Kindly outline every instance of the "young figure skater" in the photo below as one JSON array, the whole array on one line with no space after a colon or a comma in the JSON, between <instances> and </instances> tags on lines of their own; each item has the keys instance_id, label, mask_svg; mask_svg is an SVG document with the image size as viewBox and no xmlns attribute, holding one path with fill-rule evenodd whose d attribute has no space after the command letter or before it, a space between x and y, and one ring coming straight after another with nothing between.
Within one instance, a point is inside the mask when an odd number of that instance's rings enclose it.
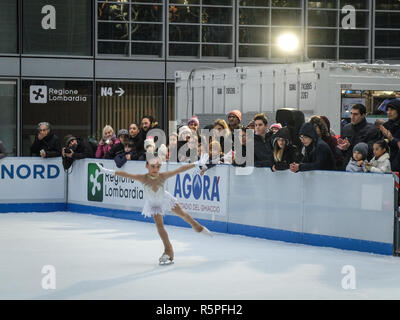
<instances>
[{"instance_id":1,"label":"young figure skater","mask_svg":"<svg viewBox=\"0 0 400 320\"><path fill-rule=\"evenodd\" d=\"M175 170L164 172L159 172L163 161L158 157L153 157L146 161L147 174L132 174L122 171L117 171L103 168L101 164L97 163L101 171L107 173L136 180L143 184L146 199L142 214L147 217L153 217L159 234L164 246L164 252L159 259L160 265L173 264L174 252L163 223L163 217L167 211L171 211L186 221L197 232L212 236L212 233L205 227L200 224L189 215L179 204L176 198L171 195L165 188L164 183L169 178L200 165L207 161L204 157L201 160L191 164L184 165Z\"/></svg>"}]
</instances>

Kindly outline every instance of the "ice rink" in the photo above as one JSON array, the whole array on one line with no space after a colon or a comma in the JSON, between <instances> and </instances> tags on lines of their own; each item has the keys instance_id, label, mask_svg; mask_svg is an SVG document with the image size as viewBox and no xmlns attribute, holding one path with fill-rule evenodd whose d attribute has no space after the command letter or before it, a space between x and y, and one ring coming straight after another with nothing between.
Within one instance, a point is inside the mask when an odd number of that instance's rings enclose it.
<instances>
[{"instance_id":1,"label":"ice rink","mask_svg":"<svg viewBox=\"0 0 400 320\"><path fill-rule=\"evenodd\" d=\"M212 239L196 233L188 228L166 226L175 251L175 264L168 266L158 266L158 259L163 249L154 224L67 212L48 213L14 213L0 214L0 299L157 299L211 300L220 299L364 299L400 299L400 258L327 248L316 247L216 233ZM47 270L53 270L55 289L45 289L41 286L50 275ZM352 282L354 289L341 286L350 275L354 275Z\"/></svg>"}]
</instances>

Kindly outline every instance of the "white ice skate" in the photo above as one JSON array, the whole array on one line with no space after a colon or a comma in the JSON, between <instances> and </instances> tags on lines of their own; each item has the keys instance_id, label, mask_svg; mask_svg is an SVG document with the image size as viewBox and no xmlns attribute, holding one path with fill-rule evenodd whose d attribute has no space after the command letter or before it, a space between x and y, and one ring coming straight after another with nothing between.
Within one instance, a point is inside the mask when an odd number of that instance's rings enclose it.
<instances>
[{"instance_id":1,"label":"white ice skate","mask_svg":"<svg viewBox=\"0 0 400 320\"><path fill-rule=\"evenodd\" d=\"M203 228L201 232L200 233L207 236L212 237L213 237L213 233L204 226L203 227Z\"/></svg>"},{"instance_id":2,"label":"white ice skate","mask_svg":"<svg viewBox=\"0 0 400 320\"><path fill-rule=\"evenodd\" d=\"M169 255L164 253L159 259L159 265L170 265L174 263L173 261Z\"/></svg>"}]
</instances>

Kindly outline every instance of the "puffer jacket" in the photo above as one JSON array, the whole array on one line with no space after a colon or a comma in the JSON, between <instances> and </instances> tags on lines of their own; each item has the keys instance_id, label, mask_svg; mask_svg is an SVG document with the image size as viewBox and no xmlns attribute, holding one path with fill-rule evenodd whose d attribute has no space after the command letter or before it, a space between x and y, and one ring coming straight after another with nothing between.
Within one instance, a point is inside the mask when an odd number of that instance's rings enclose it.
<instances>
[{"instance_id":1,"label":"puffer jacket","mask_svg":"<svg viewBox=\"0 0 400 320\"><path fill-rule=\"evenodd\" d=\"M107 154L107 152L109 152L114 145L120 143L120 142L121 141L114 136L111 138L112 144L106 144L103 140L103 143L99 143L96 152L95 157L98 158L105 159Z\"/></svg>"},{"instance_id":2,"label":"puffer jacket","mask_svg":"<svg viewBox=\"0 0 400 320\"><path fill-rule=\"evenodd\" d=\"M370 162L372 165L371 169L370 167L370 172L377 173L391 173L390 155L387 152L377 159L374 157Z\"/></svg>"},{"instance_id":3,"label":"puffer jacket","mask_svg":"<svg viewBox=\"0 0 400 320\"><path fill-rule=\"evenodd\" d=\"M299 171L324 170L335 170L335 160L331 150L328 144L321 139L319 137L315 130L313 123L306 123L300 128L299 135L304 135L312 138L312 142L309 146L305 148L305 154L303 159L299 167Z\"/></svg>"},{"instance_id":4,"label":"puffer jacket","mask_svg":"<svg viewBox=\"0 0 400 320\"><path fill-rule=\"evenodd\" d=\"M58 137L57 137L51 130L47 136L46 136L41 140L40 141L36 135L35 140L31 146L30 150L31 154L31 156L40 156L40 150L42 150L43 149L46 153L46 158L56 157L60 157L61 155L61 144Z\"/></svg>"}]
</instances>

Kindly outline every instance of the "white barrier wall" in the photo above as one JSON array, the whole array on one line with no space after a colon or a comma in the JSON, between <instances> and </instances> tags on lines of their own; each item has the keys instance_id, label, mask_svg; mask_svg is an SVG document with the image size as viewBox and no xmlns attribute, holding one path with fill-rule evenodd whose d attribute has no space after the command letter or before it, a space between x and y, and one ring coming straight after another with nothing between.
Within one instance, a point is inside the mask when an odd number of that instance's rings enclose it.
<instances>
[{"instance_id":1,"label":"white barrier wall","mask_svg":"<svg viewBox=\"0 0 400 320\"><path fill-rule=\"evenodd\" d=\"M248 168L252 174L245 174L233 166L220 165L211 169L202 177L196 175L193 169L168 180L166 188L190 214L215 231L234 233L279 240L388 254L392 254L393 248L394 220L394 180L392 175L351 173L319 171L294 174L288 171L274 173L268 168ZM68 207L72 210L150 221L140 215L144 203L142 186L138 182L114 180L106 175L95 174L95 161L91 159L76 162L69 178ZM138 173L146 173L144 162L132 162L125 164L121 170ZM181 219L171 214L165 218L166 224L187 225ZM172 170L181 164L166 163L161 170ZM112 160L101 161L106 168L117 168Z\"/></svg>"},{"instance_id":2,"label":"white barrier wall","mask_svg":"<svg viewBox=\"0 0 400 320\"><path fill-rule=\"evenodd\" d=\"M274 173L268 168L237 168L226 165L217 165L200 178L193 169L179 174L166 182L166 188L189 213L212 230L292 242L326 246L385 254L393 254L396 215L394 179L391 174L353 173L318 171L294 174L288 171ZM145 221L153 221L140 215L144 202L143 186L136 181L100 173L95 162L100 161L106 168L116 169L114 161L110 160L87 159L75 161L67 176L63 170L61 159L19 158L8 158L0 160L0 212L68 210ZM145 162L129 161L120 170L136 173L146 173ZM184 221L171 213L165 217L165 224L188 226ZM161 170L173 170L181 164L165 163Z\"/></svg>"},{"instance_id":3,"label":"white barrier wall","mask_svg":"<svg viewBox=\"0 0 400 320\"><path fill-rule=\"evenodd\" d=\"M12 203L15 211L34 211L38 209L46 210L46 206L50 210L64 210L66 201L66 187L65 189L66 178L62 163L61 158L53 158L47 159L26 157L22 158L14 157L8 157L0 160L0 212L8 212Z\"/></svg>"}]
</instances>

